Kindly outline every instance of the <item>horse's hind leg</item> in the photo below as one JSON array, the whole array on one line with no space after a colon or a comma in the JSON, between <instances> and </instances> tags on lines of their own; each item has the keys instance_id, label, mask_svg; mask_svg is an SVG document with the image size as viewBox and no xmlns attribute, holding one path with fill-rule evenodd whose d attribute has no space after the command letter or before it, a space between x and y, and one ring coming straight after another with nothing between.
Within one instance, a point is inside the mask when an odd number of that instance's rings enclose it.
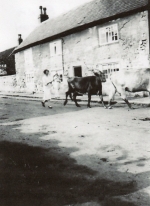
<instances>
[{"instance_id":1,"label":"horse's hind leg","mask_svg":"<svg viewBox=\"0 0 150 206\"><path fill-rule=\"evenodd\" d=\"M119 88L121 89L117 90L121 97L126 103L130 109L133 109L131 105L131 103L129 103L128 99L127 99L125 90L123 88Z\"/></svg>"},{"instance_id":2,"label":"horse's hind leg","mask_svg":"<svg viewBox=\"0 0 150 206\"><path fill-rule=\"evenodd\" d=\"M73 101L72 94L71 92L69 95L71 100Z\"/></svg>"}]
</instances>

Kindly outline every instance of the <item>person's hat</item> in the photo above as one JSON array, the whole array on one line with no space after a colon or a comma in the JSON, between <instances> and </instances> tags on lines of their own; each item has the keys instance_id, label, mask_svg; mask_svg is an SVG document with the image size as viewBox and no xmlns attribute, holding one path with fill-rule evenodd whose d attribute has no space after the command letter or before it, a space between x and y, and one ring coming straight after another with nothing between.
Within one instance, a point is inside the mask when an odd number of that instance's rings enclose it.
<instances>
[{"instance_id":1,"label":"person's hat","mask_svg":"<svg viewBox=\"0 0 150 206\"><path fill-rule=\"evenodd\" d=\"M50 72L48 71L50 70L46 69L42 72L45 74L46 74L46 71Z\"/></svg>"}]
</instances>

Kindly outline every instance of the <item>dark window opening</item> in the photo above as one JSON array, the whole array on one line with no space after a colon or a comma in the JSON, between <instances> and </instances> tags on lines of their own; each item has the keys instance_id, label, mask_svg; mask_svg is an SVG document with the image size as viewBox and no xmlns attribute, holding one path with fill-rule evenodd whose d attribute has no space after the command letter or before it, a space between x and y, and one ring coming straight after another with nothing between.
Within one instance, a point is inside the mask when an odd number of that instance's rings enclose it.
<instances>
[{"instance_id":1,"label":"dark window opening","mask_svg":"<svg viewBox=\"0 0 150 206\"><path fill-rule=\"evenodd\" d=\"M56 45L54 48L54 52L56 55Z\"/></svg>"},{"instance_id":2,"label":"dark window opening","mask_svg":"<svg viewBox=\"0 0 150 206\"><path fill-rule=\"evenodd\" d=\"M82 69L79 65L79 67L74 67L74 76L81 77L82 77Z\"/></svg>"},{"instance_id":3,"label":"dark window opening","mask_svg":"<svg viewBox=\"0 0 150 206\"><path fill-rule=\"evenodd\" d=\"M63 81L63 77L61 73L60 75L60 81L62 82Z\"/></svg>"}]
</instances>

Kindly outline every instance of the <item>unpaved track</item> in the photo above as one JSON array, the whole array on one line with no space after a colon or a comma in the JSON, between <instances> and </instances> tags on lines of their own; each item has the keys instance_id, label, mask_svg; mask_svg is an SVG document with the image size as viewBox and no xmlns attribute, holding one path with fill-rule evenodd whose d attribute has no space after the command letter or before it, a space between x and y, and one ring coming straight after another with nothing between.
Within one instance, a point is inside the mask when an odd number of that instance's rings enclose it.
<instances>
[{"instance_id":1,"label":"unpaved track","mask_svg":"<svg viewBox=\"0 0 150 206\"><path fill-rule=\"evenodd\" d=\"M73 105L64 106L60 104L54 104L54 109L42 108L39 102L0 99L1 124L0 159L0 206L9 205L24 206L28 205L65 206L116 206L133 206L137 205L146 206L150 205L150 130L150 121L148 121L150 116L150 108L135 106L135 110L128 110L127 106L116 104L112 110L106 110L96 104L91 109L87 109L85 105L78 109Z\"/></svg>"}]
</instances>

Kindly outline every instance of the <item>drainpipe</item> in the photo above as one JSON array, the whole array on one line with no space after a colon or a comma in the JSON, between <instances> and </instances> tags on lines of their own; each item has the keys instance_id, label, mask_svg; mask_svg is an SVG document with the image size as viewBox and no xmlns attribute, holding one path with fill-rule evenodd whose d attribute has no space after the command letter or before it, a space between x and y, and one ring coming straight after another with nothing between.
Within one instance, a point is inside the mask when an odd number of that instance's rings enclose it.
<instances>
[{"instance_id":1,"label":"drainpipe","mask_svg":"<svg viewBox=\"0 0 150 206\"><path fill-rule=\"evenodd\" d=\"M148 27L149 41L149 67L150 65L150 0L148 0Z\"/></svg>"},{"instance_id":2,"label":"drainpipe","mask_svg":"<svg viewBox=\"0 0 150 206\"><path fill-rule=\"evenodd\" d=\"M62 42L62 61L63 73L63 77L64 77L64 55L63 46L64 40L62 39L61 38ZM63 79L64 79L64 78L63 78Z\"/></svg>"}]
</instances>

